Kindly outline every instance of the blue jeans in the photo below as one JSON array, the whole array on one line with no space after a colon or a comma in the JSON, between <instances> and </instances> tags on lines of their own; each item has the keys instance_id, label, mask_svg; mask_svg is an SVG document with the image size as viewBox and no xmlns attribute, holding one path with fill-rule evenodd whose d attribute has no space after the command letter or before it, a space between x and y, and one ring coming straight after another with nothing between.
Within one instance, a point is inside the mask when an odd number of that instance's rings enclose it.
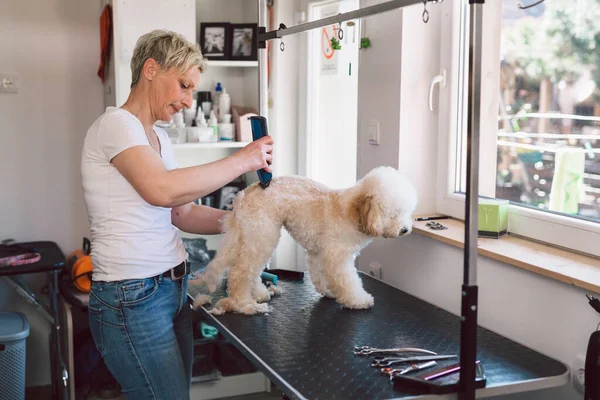
<instances>
[{"instance_id":1,"label":"blue jeans","mask_svg":"<svg viewBox=\"0 0 600 400\"><path fill-rule=\"evenodd\" d=\"M94 341L108 368L119 384L126 399L145 400L176 400L189 399L193 354L192 311L187 301L187 277L177 281L158 276L153 278L107 282L93 281L89 301L89 321Z\"/></svg>"}]
</instances>

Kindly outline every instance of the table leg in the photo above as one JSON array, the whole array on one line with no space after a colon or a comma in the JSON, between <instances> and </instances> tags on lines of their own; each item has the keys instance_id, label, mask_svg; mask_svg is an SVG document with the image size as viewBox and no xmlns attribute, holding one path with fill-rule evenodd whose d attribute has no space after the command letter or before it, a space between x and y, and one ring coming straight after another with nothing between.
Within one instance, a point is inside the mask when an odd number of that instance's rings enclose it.
<instances>
[{"instance_id":1,"label":"table leg","mask_svg":"<svg viewBox=\"0 0 600 400\"><path fill-rule=\"evenodd\" d=\"M62 357L60 337L60 320L58 314L58 305L57 296L59 292L58 285L58 271L54 271L49 273L49 292L50 309L55 322L51 325L50 340L51 368L53 399L62 400L66 400L68 382L69 376L64 362Z\"/></svg>"}]
</instances>

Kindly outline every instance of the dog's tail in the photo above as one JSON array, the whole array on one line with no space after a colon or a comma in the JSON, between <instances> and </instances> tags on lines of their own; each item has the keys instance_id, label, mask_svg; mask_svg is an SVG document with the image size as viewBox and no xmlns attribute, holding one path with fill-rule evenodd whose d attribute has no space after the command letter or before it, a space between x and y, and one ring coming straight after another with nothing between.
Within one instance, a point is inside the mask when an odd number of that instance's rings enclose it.
<instances>
[{"instance_id":1,"label":"dog's tail","mask_svg":"<svg viewBox=\"0 0 600 400\"><path fill-rule=\"evenodd\" d=\"M225 271L239 259L239 254L241 247L241 234L236 219L236 213L240 208L245 194L243 190L234 198L233 208L233 212L226 216L223 222L223 228L224 234L221 241L220 247L216 254L215 258L209 263L205 271L200 278L201 282L206 284L211 293L215 291L222 281Z\"/></svg>"}]
</instances>

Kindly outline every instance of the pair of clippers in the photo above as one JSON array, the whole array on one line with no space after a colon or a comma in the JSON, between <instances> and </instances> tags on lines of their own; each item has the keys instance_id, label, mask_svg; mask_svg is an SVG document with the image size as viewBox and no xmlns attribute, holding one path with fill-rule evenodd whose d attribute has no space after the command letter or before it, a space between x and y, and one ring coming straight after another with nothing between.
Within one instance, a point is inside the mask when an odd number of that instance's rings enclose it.
<instances>
[{"instance_id":1,"label":"pair of clippers","mask_svg":"<svg viewBox=\"0 0 600 400\"><path fill-rule=\"evenodd\" d=\"M261 138L268 135L267 125L265 117L259 116L250 116L249 119L251 123L251 127L253 139L253 141L259 140ZM271 182L272 174L264 169L257 170L257 172L260 183L260 185L264 190L268 187Z\"/></svg>"}]
</instances>

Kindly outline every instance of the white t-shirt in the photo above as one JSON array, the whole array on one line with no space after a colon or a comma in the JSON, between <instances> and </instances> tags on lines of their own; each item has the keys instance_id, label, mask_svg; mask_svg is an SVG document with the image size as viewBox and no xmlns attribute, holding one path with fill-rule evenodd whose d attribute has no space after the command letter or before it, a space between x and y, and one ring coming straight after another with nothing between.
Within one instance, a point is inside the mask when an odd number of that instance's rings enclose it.
<instances>
[{"instance_id":1,"label":"white t-shirt","mask_svg":"<svg viewBox=\"0 0 600 400\"><path fill-rule=\"evenodd\" d=\"M93 280L102 281L111 281L152 277L178 265L188 257L178 230L171 223L171 208L156 207L146 202L110 161L121 152L133 146L150 146L143 127L138 118L124 109L109 106L104 113L94 122L87 132L82 152L81 170L85 202L91 227L93 275ZM161 145L161 157L167 169L171 170L177 168L169 138L163 129L154 127Z\"/></svg>"}]
</instances>

